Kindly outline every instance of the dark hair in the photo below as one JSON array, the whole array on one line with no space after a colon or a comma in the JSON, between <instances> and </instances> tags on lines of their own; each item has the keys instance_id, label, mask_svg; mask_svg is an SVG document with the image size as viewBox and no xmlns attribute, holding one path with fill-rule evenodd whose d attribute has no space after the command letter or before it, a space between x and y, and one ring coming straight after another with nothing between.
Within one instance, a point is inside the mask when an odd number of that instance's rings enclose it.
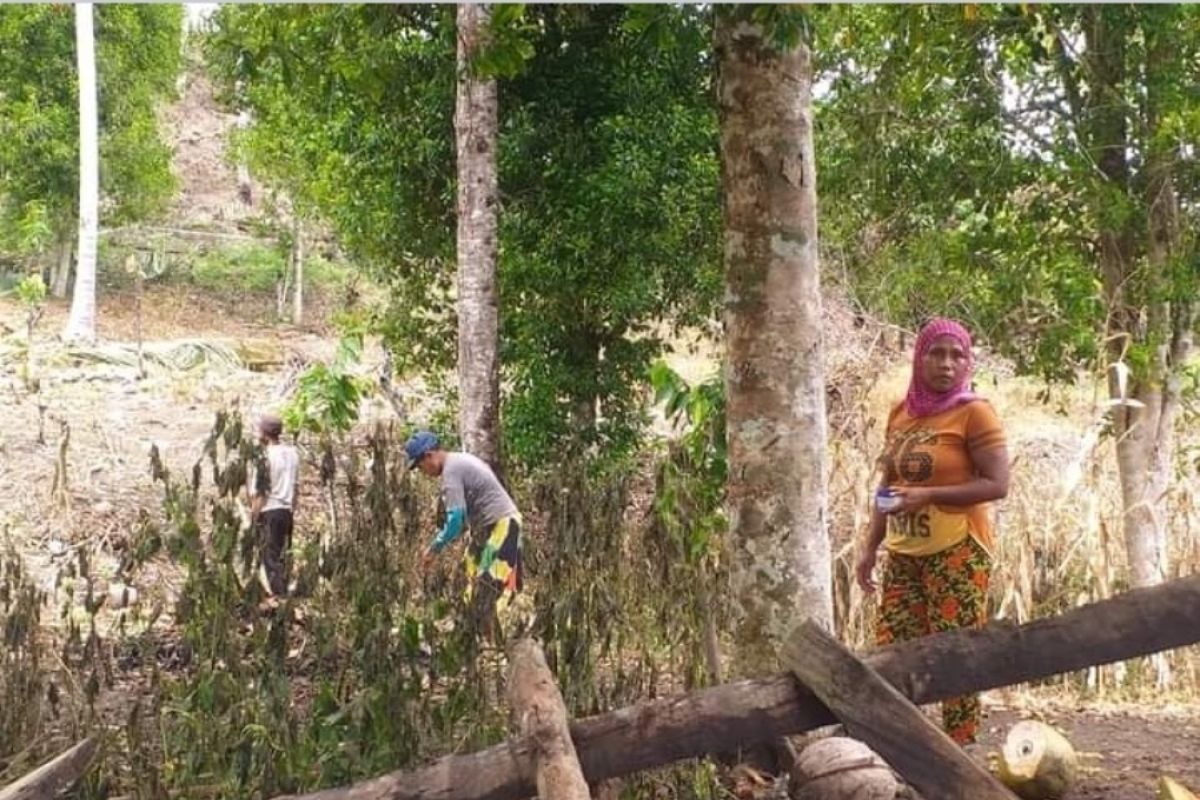
<instances>
[{"instance_id":1,"label":"dark hair","mask_svg":"<svg viewBox=\"0 0 1200 800\"><path fill-rule=\"evenodd\" d=\"M283 429L283 424L281 419L274 415L267 414L261 417L258 424L259 432L268 438L277 439L281 436Z\"/></svg>"}]
</instances>

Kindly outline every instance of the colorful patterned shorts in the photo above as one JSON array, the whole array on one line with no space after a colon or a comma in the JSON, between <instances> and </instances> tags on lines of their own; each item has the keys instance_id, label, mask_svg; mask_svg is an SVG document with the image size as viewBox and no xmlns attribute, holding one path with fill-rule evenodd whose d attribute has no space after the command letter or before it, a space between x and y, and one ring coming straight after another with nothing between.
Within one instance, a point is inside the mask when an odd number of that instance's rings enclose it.
<instances>
[{"instance_id":1,"label":"colorful patterned shorts","mask_svg":"<svg viewBox=\"0 0 1200 800\"><path fill-rule=\"evenodd\" d=\"M468 548L464 560L468 580L465 595L476 629L490 631L492 616L499 616L503 627L508 628L507 616L523 586L523 570L521 554L521 520L516 515L502 519L494 525L481 546Z\"/></svg>"}]
</instances>

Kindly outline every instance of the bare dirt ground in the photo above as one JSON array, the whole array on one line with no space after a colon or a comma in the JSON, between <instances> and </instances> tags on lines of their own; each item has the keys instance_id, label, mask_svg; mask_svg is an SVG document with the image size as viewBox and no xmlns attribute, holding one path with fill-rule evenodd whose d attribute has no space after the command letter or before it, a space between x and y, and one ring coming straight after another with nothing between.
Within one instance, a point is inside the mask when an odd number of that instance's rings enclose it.
<instances>
[{"instance_id":1,"label":"bare dirt ground","mask_svg":"<svg viewBox=\"0 0 1200 800\"><path fill-rule=\"evenodd\" d=\"M180 371L152 366L140 381L134 367L73 357L57 340L68 309L63 301L50 304L36 331L32 372L40 387L31 393L19 377L19 360L10 349L0 362L0 394L4 395L5 423L0 430L0 529L50 588L59 570L82 547L101 555L95 564L102 578L114 568L137 523L138 510L155 506L158 492L149 479L149 452L156 445L169 469L191 469L218 410L236 406L248 414L275 407L281 402L290 376L286 363L329 357L334 344L314 333L259 321L265 319L197 294L165 287L150 291L143 301L146 342L189 339L268 352L284 364L264 371L215 363ZM101 347L131 348L136 324L128 294L103 294L98 317ZM21 331L25 312L10 298L0 299L0 324ZM147 601L168 600L152 594L168 590L164 575L149 574ZM65 486L56 487L55 474L65 465Z\"/></svg>"}]
</instances>

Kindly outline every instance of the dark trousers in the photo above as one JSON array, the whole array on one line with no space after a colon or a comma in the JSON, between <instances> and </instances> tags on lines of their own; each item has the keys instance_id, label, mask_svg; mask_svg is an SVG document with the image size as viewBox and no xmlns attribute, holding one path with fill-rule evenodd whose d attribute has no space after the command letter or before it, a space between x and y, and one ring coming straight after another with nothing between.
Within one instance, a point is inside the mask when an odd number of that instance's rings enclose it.
<instances>
[{"instance_id":1,"label":"dark trousers","mask_svg":"<svg viewBox=\"0 0 1200 800\"><path fill-rule=\"evenodd\" d=\"M262 512L259 519L259 532L262 561L270 589L274 595L283 596L287 594L290 569L290 547L293 528L293 512L288 509L272 509Z\"/></svg>"}]
</instances>

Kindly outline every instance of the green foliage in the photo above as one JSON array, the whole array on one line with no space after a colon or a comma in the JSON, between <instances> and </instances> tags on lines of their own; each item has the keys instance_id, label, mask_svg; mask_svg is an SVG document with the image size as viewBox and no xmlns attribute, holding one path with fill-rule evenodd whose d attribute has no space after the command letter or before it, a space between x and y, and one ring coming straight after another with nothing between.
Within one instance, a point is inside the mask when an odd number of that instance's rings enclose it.
<instances>
[{"instance_id":1,"label":"green foliage","mask_svg":"<svg viewBox=\"0 0 1200 800\"><path fill-rule=\"evenodd\" d=\"M20 208L12 207L7 209L8 218L4 220L5 224L0 227L0 251L6 251L21 256L26 256L44 251L52 240L53 232L49 213L45 202L38 200L29 200Z\"/></svg>"},{"instance_id":2,"label":"green foliage","mask_svg":"<svg viewBox=\"0 0 1200 800\"><path fill-rule=\"evenodd\" d=\"M1099 360L1114 328L1141 338L1150 333L1136 321L1161 317L1152 307L1167 297L1193 297L1198 275L1151 265L1148 255L1147 165L1156 152L1180 196L1180 222L1171 265L1195 263L1195 164L1182 143L1197 139L1195 95L1181 89L1194 85L1199 26L1193 9L980 6L967 15L958 7L847 7L824 10L817 26L820 78L829 87L817 104L817 137L821 144L822 243L828 262L841 266L843 283L869 308L910 326L935 313L963 316L990 345L1015 358L1022 369L1068 379L1078 366ZM1105 236L1118 236L1125 250L1120 304L1105 285L1098 244ZM1085 31L1103 30L1122 60L1116 65L1088 52ZM1128 174L1117 180L1097 163L1112 153L1128 153ZM1147 69L1156 41L1170 41L1170 56ZM1113 86L1107 74L1114 68L1128 76ZM1110 138L1124 129L1124 142Z\"/></svg>"},{"instance_id":3,"label":"green foliage","mask_svg":"<svg viewBox=\"0 0 1200 800\"><path fill-rule=\"evenodd\" d=\"M28 309L35 310L43 304L46 296L46 286L40 274L28 275L16 285L16 292L19 299Z\"/></svg>"},{"instance_id":4,"label":"green foliage","mask_svg":"<svg viewBox=\"0 0 1200 800\"><path fill-rule=\"evenodd\" d=\"M26 339L21 348L21 363L19 371L22 381L29 390L36 391L40 384L34 379L33 362L33 336L36 325L44 313L47 288L39 272L23 278L16 286L16 295L25 308Z\"/></svg>"},{"instance_id":5,"label":"green foliage","mask_svg":"<svg viewBox=\"0 0 1200 800\"><path fill-rule=\"evenodd\" d=\"M535 48L532 40L537 34L537 27L526 17L526 4L495 4L490 6L490 17L486 44L477 55L470 68L483 77L502 78L511 78L521 73L534 54Z\"/></svg>"},{"instance_id":6,"label":"green foliage","mask_svg":"<svg viewBox=\"0 0 1200 800\"><path fill-rule=\"evenodd\" d=\"M247 293L263 294L274 292L279 281L283 279L287 266L287 240L274 247L263 244L240 244L207 250L192 260L187 275L192 282L209 292L242 294ZM337 290L349 284L353 274L352 267L313 254L304 260L304 280L307 288Z\"/></svg>"},{"instance_id":7,"label":"green foliage","mask_svg":"<svg viewBox=\"0 0 1200 800\"><path fill-rule=\"evenodd\" d=\"M0 230L17 227L35 211L58 238L71 234L78 197L78 92L75 71L74 16L70 4L8 5L0 7L0 172ZM95 7L100 111L101 184L107 221L120 222L147 218L162 210L174 191L174 179L170 170L170 151L159 135L156 113L158 103L172 94L181 62L182 7L175 5L115 5ZM44 247L47 237L41 233L37 247Z\"/></svg>"},{"instance_id":8,"label":"green foliage","mask_svg":"<svg viewBox=\"0 0 1200 800\"><path fill-rule=\"evenodd\" d=\"M251 244L211 250L202 254L195 260L190 273L192 280L199 286L209 291L226 292L267 292L273 290L285 271L285 259L279 249L255 244Z\"/></svg>"},{"instance_id":9,"label":"green foliage","mask_svg":"<svg viewBox=\"0 0 1200 800\"><path fill-rule=\"evenodd\" d=\"M641 398L646 368L660 351L663 326L709 319L719 293L716 116L710 99L709 18L700 9L662 8L672 35L655 40L638 27L635 10L620 7L498 6L492 15L493 55L486 71L501 75L498 167L503 206L499 236L504 383L511 393L504 409L508 452L518 461L537 465L556 453L604 452L618 459L631 454L645 421ZM207 46L209 64L238 104L253 110L255 124L240 140L254 168L293 185L296 194L333 222L342 243L377 274L389 289L390 305L379 325L402 372L448 369L455 359L453 298L455 41L453 13L445 7L405 6L401 12L376 6L297 7L225 6Z\"/></svg>"},{"instance_id":10,"label":"green foliage","mask_svg":"<svg viewBox=\"0 0 1200 800\"><path fill-rule=\"evenodd\" d=\"M501 139L501 182L514 196L502 216L501 296L511 299L502 318L503 359L515 389L505 412L506 437L516 458L536 463L568 441L618 457L632 452L644 420L639 388L652 359L662 350L660 323L695 323L711 315L719 290L716 117L708 95L707 19L688 10L674 11L675 34L665 49L628 28L628 10L612 7L574 13L545 10L537 55L502 97L512 132Z\"/></svg>"},{"instance_id":11,"label":"green foliage","mask_svg":"<svg viewBox=\"0 0 1200 800\"><path fill-rule=\"evenodd\" d=\"M293 431L319 434L346 433L358 418L360 403L372 386L371 380L353 374L352 370L360 360L363 342L361 334L352 333L341 337L334 360L330 363L318 363L308 368L299 378L297 389L283 412L284 426Z\"/></svg>"},{"instance_id":12,"label":"green foliage","mask_svg":"<svg viewBox=\"0 0 1200 800\"><path fill-rule=\"evenodd\" d=\"M693 590L678 595L677 612L690 623L684 626L714 639L717 631L725 628L724 607L715 588L723 576L723 553L728 526L723 504L728 465L725 419L724 384L720 376L692 387L661 360L652 366L649 379L655 390L655 399L677 434L668 444L666 456L657 464L650 536L664 549L664 582L677 586L693 586ZM701 682L698 665L705 659L701 638L697 634L687 643L693 650L692 682ZM712 678L710 663L708 678Z\"/></svg>"},{"instance_id":13,"label":"green foliage","mask_svg":"<svg viewBox=\"0 0 1200 800\"><path fill-rule=\"evenodd\" d=\"M656 393L656 402L662 406L667 419L680 433L670 444L667 456L659 465L654 504L656 519L666 533L678 539L686 563L695 564L717 557L727 525L722 506L728 466L725 426L724 386L720 377L692 387L662 362L657 362L651 370L651 381Z\"/></svg>"}]
</instances>

